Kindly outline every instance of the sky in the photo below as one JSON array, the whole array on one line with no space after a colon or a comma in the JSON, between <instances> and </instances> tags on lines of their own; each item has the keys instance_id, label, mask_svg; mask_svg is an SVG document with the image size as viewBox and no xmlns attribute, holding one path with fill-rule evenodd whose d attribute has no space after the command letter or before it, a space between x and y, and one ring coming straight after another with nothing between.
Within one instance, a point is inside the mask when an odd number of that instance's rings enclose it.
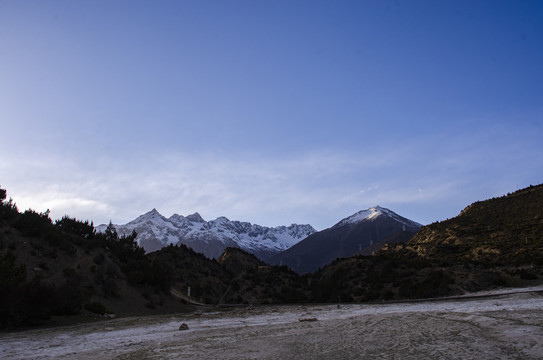
<instances>
[{"instance_id":1,"label":"sky","mask_svg":"<svg viewBox=\"0 0 543 360\"><path fill-rule=\"evenodd\" d=\"M424 225L454 217L469 204L543 182L543 1L462 1L370 1L266 0L122 1L0 0L0 183L21 211L30 208L40 212L50 209L53 220L67 215L99 224L111 221L121 225L154 208L164 215L200 213L207 221L220 216L267 226L311 223L319 231L358 211L379 205Z\"/></svg>"}]
</instances>

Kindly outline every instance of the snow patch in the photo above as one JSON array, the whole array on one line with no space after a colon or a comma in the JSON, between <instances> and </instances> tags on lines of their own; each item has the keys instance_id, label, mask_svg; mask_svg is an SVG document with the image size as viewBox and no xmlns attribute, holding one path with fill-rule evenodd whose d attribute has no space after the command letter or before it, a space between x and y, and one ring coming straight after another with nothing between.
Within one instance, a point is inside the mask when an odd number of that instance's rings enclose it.
<instances>
[{"instance_id":1,"label":"snow patch","mask_svg":"<svg viewBox=\"0 0 543 360\"><path fill-rule=\"evenodd\" d=\"M141 245L143 239L149 240L155 238L165 246L172 244L183 243L189 245L195 242L201 242L209 244L216 241L226 246L237 246L251 253L259 251L270 252L279 252L287 249L317 231L312 226L293 224L289 226L281 226L270 228L246 222L232 221L225 217L220 217L214 220L206 221L197 213L185 217L176 213L167 219L156 210L153 210L124 225L114 225L119 235L128 235L135 231L138 235L136 240ZM97 231L105 231L106 225L97 226Z\"/></svg>"},{"instance_id":2,"label":"snow patch","mask_svg":"<svg viewBox=\"0 0 543 360\"><path fill-rule=\"evenodd\" d=\"M354 225L359 223L363 221L372 221L376 219L381 216L386 216L393 219L398 222L406 226L411 227L415 227L419 228L423 225L420 224L402 217L390 210L377 205L373 207L358 212L348 217L343 219L332 227L342 227L348 225Z\"/></svg>"}]
</instances>

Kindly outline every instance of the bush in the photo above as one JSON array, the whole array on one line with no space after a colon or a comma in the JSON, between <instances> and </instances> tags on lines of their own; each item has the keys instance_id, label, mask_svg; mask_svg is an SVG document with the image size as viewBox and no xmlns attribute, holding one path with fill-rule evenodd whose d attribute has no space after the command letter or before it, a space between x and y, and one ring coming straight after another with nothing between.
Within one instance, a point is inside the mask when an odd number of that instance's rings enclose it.
<instances>
[{"instance_id":1,"label":"bush","mask_svg":"<svg viewBox=\"0 0 543 360\"><path fill-rule=\"evenodd\" d=\"M100 265L105 261L105 257L103 253L101 251L100 253L93 257L93 260L96 265Z\"/></svg>"},{"instance_id":2,"label":"bush","mask_svg":"<svg viewBox=\"0 0 543 360\"><path fill-rule=\"evenodd\" d=\"M55 226L56 226L64 231L78 236L87 239L93 238L95 234L95 230L92 222L86 221L80 221L74 218L71 218L65 215L62 219L55 222Z\"/></svg>"},{"instance_id":3,"label":"bush","mask_svg":"<svg viewBox=\"0 0 543 360\"><path fill-rule=\"evenodd\" d=\"M89 302L85 304L84 308L89 311L100 315L104 315L107 311L106 307L101 303L97 301L92 301L94 302Z\"/></svg>"},{"instance_id":4,"label":"bush","mask_svg":"<svg viewBox=\"0 0 543 360\"><path fill-rule=\"evenodd\" d=\"M105 279L102 285L102 288L104 292L104 296L107 297L119 297L119 294L117 282L113 279L112 278L109 278Z\"/></svg>"},{"instance_id":5,"label":"bush","mask_svg":"<svg viewBox=\"0 0 543 360\"><path fill-rule=\"evenodd\" d=\"M29 209L24 212L17 220L13 226L22 232L25 236L36 237L44 235L49 231L52 224L51 220L49 217L49 210L43 213L39 213L33 210Z\"/></svg>"},{"instance_id":6,"label":"bush","mask_svg":"<svg viewBox=\"0 0 543 360\"><path fill-rule=\"evenodd\" d=\"M524 280L534 280L538 279L538 276L534 273L528 270L524 269L520 271L520 278Z\"/></svg>"},{"instance_id":7,"label":"bush","mask_svg":"<svg viewBox=\"0 0 543 360\"><path fill-rule=\"evenodd\" d=\"M58 300L56 304L57 305L55 309L53 309L53 313L57 315L74 315L78 314L81 310L82 295L81 294L79 284L77 281L69 281L63 285L56 291Z\"/></svg>"}]
</instances>

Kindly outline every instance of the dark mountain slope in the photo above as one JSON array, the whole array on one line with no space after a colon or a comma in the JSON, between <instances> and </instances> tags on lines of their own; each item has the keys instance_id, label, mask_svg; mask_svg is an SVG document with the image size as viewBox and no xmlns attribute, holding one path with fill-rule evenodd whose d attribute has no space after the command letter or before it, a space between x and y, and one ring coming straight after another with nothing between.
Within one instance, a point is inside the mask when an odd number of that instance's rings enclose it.
<instances>
[{"instance_id":1,"label":"dark mountain slope","mask_svg":"<svg viewBox=\"0 0 543 360\"><path fill-rule=\"evenodd\" d=\"M252 254L238 248L227 248L217 260L207 258L184 245L178 246L171 245L148 255L150 258L170 265L173 270L173 287L183 293L187 293L190 286L191 298L209 304L252 304L275 303L289 303L307 300L301 286L305 284L299 276L285 267L273 266L268 266Z\"/></svg>"},{"instance_id":2,"label":"dark mountain slope","mask_svg":"<svg viewBox=\"0 0 543 360\"><path fill-rule=\"evenodd\" d=\"M320 268L330 263L337 258L348 257L358 254L370 254L377 250L386 243L407 242L418 230L421 225L398 215L391 211L380 207L375 207L357 213L342 220L332 227L309 236L287 250L271 258L269 262L273 264L285 265L301 274L315 271Z\"/></svg>"}]
</instances>

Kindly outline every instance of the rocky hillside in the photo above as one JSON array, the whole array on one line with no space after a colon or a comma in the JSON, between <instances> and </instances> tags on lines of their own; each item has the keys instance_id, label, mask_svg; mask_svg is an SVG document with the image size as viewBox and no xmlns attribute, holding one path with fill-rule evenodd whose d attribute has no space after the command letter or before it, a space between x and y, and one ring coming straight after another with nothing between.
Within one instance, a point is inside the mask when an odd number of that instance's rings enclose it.
<instances>
[{"instance_id":1,"label":"rocky hillside","mask_svg":"<svg viewBox=\"0 0 543 360\"><path fill-rule=\"evenodd\" d=\"M520 190L502 197L476 202L467 207L456 217L448 220L423 227L408 244L408 248L423 256L439 259L443 262L457 263L468 262L475 262L492 265L525 264L543 265L543 185L539 185Z\"/></svg>"}]
</instances>

